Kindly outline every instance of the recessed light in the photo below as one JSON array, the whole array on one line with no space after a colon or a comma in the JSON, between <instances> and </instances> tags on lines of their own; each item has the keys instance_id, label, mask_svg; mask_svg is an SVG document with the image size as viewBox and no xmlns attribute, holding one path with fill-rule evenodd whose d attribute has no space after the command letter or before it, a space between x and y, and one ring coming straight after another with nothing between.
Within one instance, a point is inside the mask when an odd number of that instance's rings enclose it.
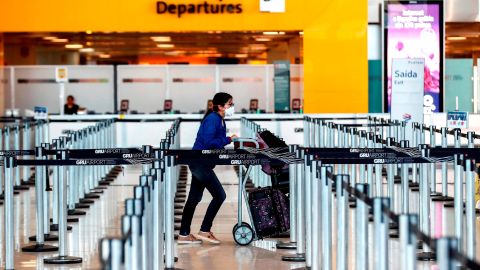
<instances>
[{"instance_id":1,"label":"recessed light","mask_svg":"<svg viewBox=\"0 0 480 270\"><path fill-rule=\"evenodd\" d=\"M92 48L81 48L79 51L83 53L90 53L94 52L94 49Z\"/></svg>"},{"instance_id":2,"label":"recessed light","mask_svg":"<svg viewBox=\"0 0 480 270\"><path fill-rule=\"evenodd\" d=\"M452 37L447 37L447 40L454 40L452 41L460 40L464 40L468 39L466 37L458 36L450 36Z\"/></svg>"},{"instance_id":3,"label":"recessed light","mask_svg":"<svg viewBox=\"0 0 480 270\"><path fill-rule=\"evenodd\" d=\"M47 36L42 38L45 40L53 40L58 38L54 36L53 36Z\"/></svg>"},{"instance_id":4,"label":"recessed light","mask_svg":"<svg viewBox=\"0 0 480 270\"><path fill-rule=\"evenodd\" d=\"M87 34L89 35L93 33L91 30L87 30L86 33Z\"/></svg>"},{"instance_id":5,"label":"recessed light","mask_svg":"<svg viewBox=\"0 0 480 270\"><path fill-rule=\"evenodd\" d=\"M157 44L157 47L160 48L173 48L174 46L174 44Z\"/></svg>"},{"instance_id":6,"label":"recessed light","mask_svg":"<svg viewBox=\"0 0 480 270\"><path fill-rule=\"evenodd\" d=\"M261 42L267 42L273 40L270 38L257 38L254 40Z\"/></svg>"},{"instance_id":7,"label":"recessed light","mask_svg":"<svg viewBox=\"0 0 480 270\"><path fill-rule=\"evenodd\" d=\"M167 36L155 36L151 37L152 40L156 42L169 42L171 41L171 37Z\"/></svg>"},{"instance_id":8,"label":"recessed light","mask_svg":"<svg viewBox=\"0 0 480 270\"><path fill-rule=\"evenodd\" d=\"M59 38L51 40L51 42L58 43L64 43L68 42L68 39L64 39Z\"/></svg>"},{"instance_id":9,"label":"recessed light","mask_svg":"<svg viewBox=\"0 0 480 270\"><path fill-rule=\"evenodd\" d=\"M246 58L249 56L246 54L236 54L235 57L238 58Z\"/></svg>"},{"instance_id":10,"label":"recessed light","mask_svg":"<svg viewBox=\"0 0 480 270\"><path fill-rule=\"evenodd\" d=\"M66 43L65 48L70 49L79 49L83 48L83 45L79 44L67 44Z\"/></svg>"},{"instance_id":11,"label":"recessed light","mask_svg":"<svg viewBox=\"0 0 480 270\"><path fill-rule=\"evenodd\" d=\"M99 57L102 58L109 58L112 56L108 54L100 54Z\"/></svg>"}]
</instances>

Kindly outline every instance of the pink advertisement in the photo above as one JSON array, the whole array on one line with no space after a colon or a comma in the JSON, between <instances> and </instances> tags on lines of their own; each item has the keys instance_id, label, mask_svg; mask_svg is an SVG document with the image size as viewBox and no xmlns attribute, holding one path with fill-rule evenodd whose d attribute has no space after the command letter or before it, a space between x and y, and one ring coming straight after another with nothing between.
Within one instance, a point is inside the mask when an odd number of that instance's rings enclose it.
<instances>
[{"instance_id":1,"label":"pink advertisement","mask_svg":"<svg viewBox=\"0 0 480 270\"><path fill-rule=\"evenodd\" d=\"M392 58L398 58L402 59L409 58L425 58L424 77L424 113L438 112L442 111L443 103L443 3L435 1L429 1L428 3L422 2L409 3L405 2L386 3L385 30L385 44L386 62L384 65L386 78L385 87L387 90L387 95L385 95L385 109L390 112L391 97L392 67Z\"/></svg>"}]
</instances>

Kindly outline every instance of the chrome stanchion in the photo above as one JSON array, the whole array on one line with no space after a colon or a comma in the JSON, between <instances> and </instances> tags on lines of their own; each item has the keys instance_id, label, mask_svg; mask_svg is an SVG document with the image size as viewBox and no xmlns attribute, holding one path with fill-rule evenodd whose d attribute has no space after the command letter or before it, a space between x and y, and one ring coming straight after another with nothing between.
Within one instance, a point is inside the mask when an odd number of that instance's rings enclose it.
<instances>
[{"instance_id":1,"label":"chrome stanchion","mask_svg":"<svg viewBox=\"0 0 480 270\"><path fill-rule=\"evenodd\" d=\"M431 163L430 166L431 187L431 196L441 196L442 194L437 192L437 188L436 165L438 164L434 163ZM434 148L435 146L436 148L436 139L435 132L436 128L435 126L431 126L429 127L430 141L430 147Z\"/></svg>"},{"instance_id":2,"label":"chrome stanchion","mask_svg":"<svg viewBox=\"0 0 480 270\"><path fill-rule=\"evenodd\" d=\"M49 264L74 264L82 262L82 258L78 257L68 256L67 245L67 182L65 178L70 176L66 175L66 171L64 166L57 166L57 171L59 179L59 190L58 194L59 210L60 210L58 214L59 220L59 255L54 257L44 259L44 263ZM67 156L67 152L62 150L60 156L62 160L66 160Z\"/></svg>"},{"instance_id":3,"label":"chrome stanchion","mask_svg":"<svg viewBox=\"0 0 480 270\"><path fill-rule=\"evenodd\" d=\"M27 186L22 186L22 179L20 169L21 168L17 166L15 169L15 185L14 189L17 190L27 190L30 188ZM21 150L20 141L20 126L17 124L14 128L14 150Z\"/></svg>"},{"instance_id":4,"label":"chrome stanchion","mask_svg":"<svg viewBox=\"0 0 480 270\"><path fill-rule=\"evenodd\" d=\"M312 207L311 205L312 216L311 229L312 227L311 236L311 264L311 269L320 269L321 261L320 250L319 246L321 242L320 233L321 229L320 224L320 181L318 167L319 163L316 161L312 161L312 167L313 169L312 174L313 178L311 188L311 197Z\"/></svg>"},{"instance_id":5,"label":"chrome stanchion","mask_svg":"<svg viewBox=\"0 0 480 270\"><path fill-rule=\"evenodd\" d=\"M320 173L321 180L320 178L321 205L320 203L321 211L321 240L322 238L321 247L321 255L322 269L331 269L332 265L332 185L330 180L328 174L333 172L333 166L322 166Z\"/></svg>"},{"instance_id":6,"label":"chrome stanchion","mask_svg":"<svg viewBox=\"0 0 480 270\"><path fill-rule=\"evenodd\" d=\"M305 263L307 268L311 267L312 259L312 252L311 254L312 248L312 184L313 178L315 174L316 168L316 162L312 162L312 155L305 155L305 184L304 182L305 188L305 222Z\"/></svg>"},{"instance_id":7,"label":"chrome stanchion","mask_svg":"<svg viewBox=\"0 0 480 270\"><path fill-rule=\"evenodd\" d=\"M422 232L429 237L430 235L430 224L431 226L430 217L430 199L429 170L430 164L426 163L422 163L420 166L420 204L420 224ZM436 256L434 252L432 252L427 243L423 243L423 252L417 254L418 259L424 261L431 260L435 260ZM422 152L422 157L429 157L429 152L428 154L429 149L426 149L426 145L420 145L419 148Z\"/></svg>"},{"instance_id":8,"label":"chrome stanchion","mask_svg":"<svg viewBox=\"0 0 480 270\"><path fill-rule=\"evenodd\" d=\"M371 188L367 191L370 193L366 194L370 197L372 197L374 187L373 176L373 164L367 164L367 183L370 187ZM373 140L375 135L371 132L369 133L368 134L368 141L367 146L368 148L372 148L374 147Z\"/></svg>"},{"instance_id":9,"label":"chrome stanchion","mask_svg":"<svg viewBox=\"0 0 480 270\"><path fill-rule=\"evenodd\" d=\"M418 215L414 214L403 214L399 216L400 235L401 257L401 269L408 270L415 270L417 265L416 250L417 252L417 238L415 233L412 229L413 226L417 226L418 222Z\"/></svg>"},{"instance_id":10,"label":"chrome stanchion","mask_svg":"<svg viewBox=\"0 0 480 270\"><path fill-rule=\"evenodd\" d=\"M458 261L454 258L453 253L456 250L458 250L458 240L454 238L450 237L444 237L437 240L437 247L436 251L437 255L438 269L441 270L458 270Z\"/></svg>"},{"instance_id":11,"label":"chrome stanchion","mask_svg":"<svg viewBox=\"0 0 480 270\"><path fill-rule=\"evenodd\" d=\"M173 156L166 156L165 175L166 186L165 199L165 217L166 215L165 224L165 269L179 269L174 267L175 254L174 231L174 197L175 184L176 182L174 178L175 173L172 171L175 169L174 158Z\"/></svg>"},{"instance_id":12,"label":"chrome stanchion","mask_svg":"<svg viewBox=\"0 0 480 270\"><path fill-rule=\"evenodd\" d=\"M365 167L364 163L359 165L360 169L359 182L362 183L367 183L366 178L365 171ZM360 130L360 148L364 148L367 146L365 142L367 137L367 135L366 131L362 130L361 132Z\"/></svg>"},{"instance_id":13,"label":"chrome stanchion","mask_svg":"<svg viewBox=\"0 0 480 270\"><path fill-rule=\"evenodd\" d=\"M356 202L355 225L356 236L355 243L355 263L356 269L368 269L369 256L368 253L368 212L369 214L368 205L364 201L357 197L356 198ZM369 184L356 184L355 187L356 191L363 194L368 195Z\"/></svg>"},{"instance_id":14,"label":"chrome stanchion","mask_svg":"<svg viewBox=\"0 0 480 270\"><path fill-rule=\"evenodd\" d=\"M297 168L296 164L289 164L289 193L290 223L290 242L283 243L279 243L275 246L279 249L296 249L296 238L297 234L296 229L297 224L296 223L297 207L296 205L297 201L296 196L297 198L297 187L296 185L297 181L296 176L297 176L296 172L296 168ZM289 151L293 153L296 152L299 146L297 145L289 145Z\"/></svg>"},{"instance_id":15,"label":"chrome stanchion","mask_svg":"<svg viewBox=\"0 0 480 270\"><path fill-rule=\"evenodd\" d=\"M14 172L16 165L16 160L12 157L5 157L3 161L4 161L4 167L5 181L4 192L5 200L4 213L5 217L4 218L5 242L4 246L5 250L5 269L14 269L14 253L15 249L14 244L14 200L13 196L14 190Z\"/></svg>"},{"instance_id":16,"label":"chrome stanchion","mask_svg":"<svg viewBox=\"0 0 480 270\"><path fill-rule=\"evenodd\" d=\"M464 243L463 240L463 227L464 223L463 218L464 212L463 214L464 209L463 192L463 171L464 155L454 155L454 172L455 176L454 183L454 204L455 226L455 236L458 240L459 251L462 252Z\"/></svg>"},{"instance_id":17,"label":"chrome stanchion","mask_svg":"<svg viewBox=\"0 0 480 270\"><path fill-rule=\"evenodd\" d=\"M160 157L160 151L156 149L155 154L156 160L153 165L154 174L153 189L153 252L153 269L164 269L164 262L163 258L164 250L164 239L163 208L164 198L162 197L164 192L163 180L163 176L159 159Z\"/></svg>"},{"instance_id":18,"label":"chrome stanchion","mask_svg":"<svg viewBox=\"0 0 480 270\"><path fill-rule=\"evenodd\" d=\"M406 164L401 164L401 183L402 189L401 187L402 197L402 202L401 200L402 206L402 212L405 213L409 213L409 184L408 169L408 165ZM403 139L400 143L402 148L408 147L408 141L404 140Z\"/></svg>"},{"instance_id":19,"label":"chrome stanchion","mask_svg":"<svg viewBox=\"0 0 480 270\"><path fill-rule=\"evenodd\" d=\"M476 218L475 214L476 210L475 203L475 164L473 160L468 159L465 161L466 185L466 245L466 249L467 257L472 260L476 260Z\"/></svg>"},{"instance_id":20,"label":"chrome stanchion","mask_svg":"<svg viewBox=\"0 0 480 270\"><path fill-rule=\"evenodd\" d=\"M296 169L297 176L296 178L297 182L296 191L296 219L296 255L290 255L282 256L282 261L295 261L300 262L305 261L305 203L305 197L304 199L305 191L305 179L304 177L306 164L296 164L297 168ZM303 149L297 152L297 157L304 159L304 151Z\"/></svg>"},{"instance_id":21,"label":"chrome stanchion","mask_svg":"<svg viewBox=\"0 0 480 270\"><path fill-rule=\"evenodd\" d=\"M348 185L349 180L347 175L336 175L335 179L336 185L337 209L337 235L336 266L336 270L344 270L348 269L348 209L348 193L343 187L343 185Z\"/></svg>"},{"instance_id":22,"label":"chrome stanchion","mask_svg":"<svg viewBox=\"0 0 480 270\"><path fill-rule=\"evenodd\" d=\"M23 247L21 251L28 252L38 252L57 251L59 248L54 246L45 244L45 238L50 236L46 233L46 229L44 226L49 223L48 214L44 212L49 210L49 208L44 207L45 201L44 196L48 196L45 191L45 175L46 167L40 166L35 166L35 191L36 213L36 236L29 238L37 243L30 246ZM35 159L40 160L44 159L44 148L41 146L35 148Z\"/></svg>"},{"instance_id":23,"label":"chrome stanchion","mask_svg":"<svg viewBox=\"0 0 480 270\"><path fill-rule=\"evenodd\" d=\"M388 216L384 212L385 210L390 209L390 200L391 199L387 198L378 197L373 199L374 209L374 224L375 246L375 269L380 270L385 270L389 269L388 265L389 261L389 256L388 258L389 250L388 240L389 226L389 220Z\"/></svg>"},{"instance_id":24,"label":"chrome stanchion","mask_svg":"<svg viewBox=\"0 0 480 270\"><path fill-rule=\"evenodd\" d=\"M453 198L448 196L448 163L446 162L441 162L442 180L442 196L436 196L431 199L434 201L453 201ZM448 131L446 127L442 127L441 130L441 147L443 148L447 148L448 144L447 143L447 131Z\"/></svg>"}]
</instances>

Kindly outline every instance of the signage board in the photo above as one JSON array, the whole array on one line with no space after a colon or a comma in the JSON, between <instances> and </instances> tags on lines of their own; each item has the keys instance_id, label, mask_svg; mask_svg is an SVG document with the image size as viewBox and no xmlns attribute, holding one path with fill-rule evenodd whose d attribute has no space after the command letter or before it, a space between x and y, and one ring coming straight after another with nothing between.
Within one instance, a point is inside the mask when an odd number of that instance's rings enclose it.
<instances>
[{"instance_id":1,"label":"signage board","mask_svg":"<svg viewBox=\"0 0 480 270\"><path fill-rule=\"evenodd\" d=\"M412 141L413 139L413 129L410 123L413 122L423 124L424 115L423 104L423 95L424 69L425 61L421 57L416 59L393 59L392 64L392 86L391 109L390 116L392 120L406 121L406 130L405 139Z\"/></svg>"},{"instance_id":2,"label":"signage board","mask_svg":"<svg viewBox=\"0 0 480 270\"><path fill-rule=\"evenodd\" d=\"M447 112L447 127L450 128L464 129L468 128L468 112L464 111L451 111Z\"/></svg>"}]
</instances>

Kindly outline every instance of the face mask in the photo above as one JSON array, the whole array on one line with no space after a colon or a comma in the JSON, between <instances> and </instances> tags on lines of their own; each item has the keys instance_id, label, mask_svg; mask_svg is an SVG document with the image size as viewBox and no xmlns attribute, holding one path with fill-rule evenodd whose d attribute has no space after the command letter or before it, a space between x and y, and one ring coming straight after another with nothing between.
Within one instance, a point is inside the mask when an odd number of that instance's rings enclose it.
<instances>
[{"instance_id":1,"label":"face mask","mask_svg":"<svg viewBox=\"0 0 480 270\"><path fill-rule=\"evenodd\" d=\"M225 110L225 116L229 116L229 117L234 115L235 109L234 111L234 106L233 106L229 107L229 108Z\"/></svg>"}]
</instances>

